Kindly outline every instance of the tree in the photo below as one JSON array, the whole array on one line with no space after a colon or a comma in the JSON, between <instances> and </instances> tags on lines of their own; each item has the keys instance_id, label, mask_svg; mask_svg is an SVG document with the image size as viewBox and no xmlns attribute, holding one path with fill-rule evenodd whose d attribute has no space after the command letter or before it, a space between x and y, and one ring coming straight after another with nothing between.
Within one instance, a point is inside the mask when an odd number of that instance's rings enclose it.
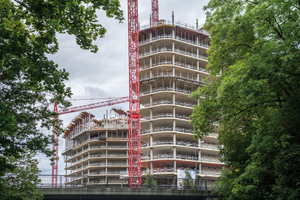
<instances>
[{"instance_id":1,"label":"tree","mask_svg":"<svg viewBox=\"0 0 300 200\"><path fill-rule=\"evenodd\" d=\"M0 194L0 199L12 199L16 200L43 199L43 195L37 186L41 181L37 175L41 172L38 168L38 162L35 158L34 160L35 152L24 149L25 153L22 153L22 156L18 159L12 156L7 157L9 165L10 164L16 167L12 170L8 169L5 172L5 176L1 177L0 178L1 185L0 190L1 196Z\"/></svg>"},{"instance_id":2,"label":"tree","mask_svg":"<svg viewBox=\"0 0 300 200\"><path fill-rule=\"evenodd\" d=\"M151 172L147 172L146 177L145 183L143 185L146 187L155 187L157 184L156 180L153 179L153 174Z\"/></svg>"},{"instance_id":3,"label":"tree","mask_svg":"<svg viewBox=\"0 0 300 200\"><path fill-rule=\"evenodd\" d=\"M187 169L185 169L185 178L183 179L183 183L184 189L187 189L192 188L196 186L195 182L191 176L191 175Z\"/></svg>"},{"instance_id":4,"label":"tree","mask_svg":"<svg viewBox=\"0 0 300 200\"><path fill-rule=\"evenodd\" d=\"M52 134L46 135L40 130L38 126L50 129L54 125L58 135L62 133L61 123L53 119L54 113L47 108L49 104L55 101L62 107L66 107L71 104L64 99L71 96L71 90L65 86L64 81L68 79L68 73L64 70L59 70L57 65L46 57L46 54L55 54L58 50L57 33L67 33L75 36L77 44L83 49L89 50L97 53L98 47L91 43L99 37L103 37L106 31L104 27L98 23L97 19L96 10L101 9L105 11L107 17L114 18L122 22L123 20L123 13L120 9L120 4L118 0L19 0L0 0L0 118L0 177L3 176L7 169L13 170L14 166L8 162L7 158L12 156L16 158L20 158L24 148L34 151L40 151L45 153L49 156L54 152L50 149L50 145L54 140Z\"/></svg>"},{"instance_id":5,"label":"tree","mask_svg":"<svg viewBox=\"0 0 300 200\"><path fill-rule=\"evenodd\" d=\"M267 1L259 0L248 1L238 0L225 1L219 0L211 0L208 5L204 8L207 12L207 21L205 27L211 34L211 46L207 52L209 54L207 67L216 77L210 81L206 80L206 86L195 91L191 96L198 99L204 97L199 106L195 106L191 119L194 126L196 137L202 137L213 131L218 131L220 143L225 146L220 152L224 157L227 169L221 176L218 183L220 197L227 199L300 199L300 171L299 167L300 147L300 122L300 78L300 25L300 6L299 1L292 0L282 1L271 0ZM218 128L213 124L219 122ZM221 72L220 76L215 75Z\"/></svg>"}]
</instances>

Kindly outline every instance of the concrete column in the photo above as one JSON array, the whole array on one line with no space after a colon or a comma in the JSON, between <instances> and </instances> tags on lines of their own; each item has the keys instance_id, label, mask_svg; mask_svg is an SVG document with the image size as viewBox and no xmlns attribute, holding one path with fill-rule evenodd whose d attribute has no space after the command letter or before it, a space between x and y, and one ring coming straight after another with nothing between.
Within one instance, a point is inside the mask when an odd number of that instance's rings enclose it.
<instances>
[{"instance_id":1,"label":"concrete column","mask_svg":"<svg viewBox=\"0 0 300 200\"><path fill-rule=\"evenodd\" d=\"M176 24L174 22L174 11L172 11L172 25Z\"/></svg>"},{"instance_id":2,"label":"concrete column","mask_svg":"<svg viewBox=\"0 0 300 200\"><path fill-rule=\"evenodd\" d=\"M196 39L196 45L199 45L199 36L197 36Z\"/></svg>"},{"instance_id":3,"label":"concrete column","mask_svg":"<svg viewBox=\"0 0 300 200\"><path fill-rule=\"evenodd\" d=\"M151 81L150 86L150 92L151 94L153 90L153 86Z\"/></svg>"},{"instance_id":4,"label":"concrete column","mask_svg":"<svg viewBox=\"0 0 300 200\"><path fill-rule=\"evenodd\" d=\"M106 171L105 171L107 175L107 169L108 160L106 158L106 165L105 169Z\"/></svg>"},{"instance_id":5,"label":"concrete column","mask_svg":"<svg viewBox=\"0 0 300 200\"><path fill-rule=\"evenodd\" d=\"M173 80L173 85L172 83L173 87L173 91L175 91L176 87L175 88L176 84L175 86L175 80Z\"/></svg>"},{"instance_id":6,"label":"concrete column","mask_svg":"<svg viewBox=\"0 0 300 200\"><path fill-rule=\"evenodd\" d=\"M174 166L173 164L174 172L178 171L177 170L176 165L176 160L174 160Z\"/></svg>"},{"instance_id":7,"label":"concrete column","mask_svg":"<svg viewBox=\"0 0 300 200\"><path fill-rule=\"evenodd\" d=\"M175 30L173 28L172 33L172 37L174 40L175 36Z\"/></svg>"},{"instance_id":8,"label":"concrete column","mask_svg":"<svg viewBox=\"0 0 300 200\"><path fill-rule=\"evenodd\" d=\"M154 132L153 131L153 122L151 120L150 125L150 133Z\"/></svg>"},{"instance_id":9,"label":"concrete column","mask_svg":"<svg viewBox=\"0 0 300 200\"><path fill-rule=\"evenodd\" d=\"M150 41L152 41L152 32L150 32L149 37Z\"/></svg>"},{"instance_id":10,"label":"concrete column","mask_svg":"<svg viewBox=\"0 0 300 200\"><path fill-rule=\"evenodd\" d=\"M152 68L153 66L153 60L151 55L150 60L149 67ZM152 49L151 47L150 49ZM152 53L152 50L151 51ZM151 70L151 72L152 72L152 71Z\"/></svg>"},{"instance_id":11,"label":"concrete column","mask_svg":"<svg viewBox=\"0 0 300 200\"><path fill-rule=\"evenodd\" d=\"M151 133L150 138L150 146L154 145L153 144L153 135Z\"/></svg>"},{"instance_id":12,"label":"concrete column","mask_svg":"<svg viewBox=\"0 0 300 200\"><path fill-rule=\"evenodd\" d=\"M150 171L153 175L153 162L151 160L150 165Z\"/></svg>"},{"instance_id":13,"label":"concrete column","mask_svg":"<svg viewBox=\"0 0 300 200\"><path fill-rule=\"evenodd\" d=\"M176 147L173 147L173 158L176 159Z\"/></svg>"},{"instance_id":14,"label":"concrete column","mask_svg":"<svg viewBox=\"0 0 300 200\"><path fill-rule=\"evenodd\" d=\"M173 96L172 101L174 102L171 102L175 105L176 104L175 93L173 93L172 98Z\"/></svg>"},{"instance_id":15,"label":"concrete column","mask_svg":"<svg viewBox=\"0 0 300 200\"><path fill-rule=\"evenodd\" d=\"M175 43L176 42L172 41L172 52L175 52Z\"/></svg>"},{"instance_id":16,"label":"concrete column","mask_svg":"<svg viewBox=\"0 0 300 200\"><path fill-rule=\"evenodd\" d=\"M199 163L199 172L201 175L201 169L202 171L201 167L201 163Z\"/></svg>"},{"instance_id":17,"label":"concrete column","mask_svg":"<svg viewBox=\"0 0 300 200\"><path fill-rule=\"evenodd\" d=\"M150 148L150 160L153 160L153 148Z\"/></svg>"},{"instance_id":18,"label":"concrete column","mask_svg":"<svg viewBox=\"0 0 300 200\"><path fill-rule=\"evenodd\" d=\"M150 118L152 121L153 117L153 110L154 109L150 108Z\"/></svg>"},{"instance_id":19,"label":"concrete column","mask_svg":"<svg viewBox=\"0 0 300 200\"><path fill-rule=\"evenodd\" d=\"M172 65L175 65L175 56L176 55L172 54Z\"/></svg>"},{"instance_id":20,"label":"concrete column","mask_svg":"<svg viewBox=\"0 0 300 200\"><path fill-rule=\"evenodd\" d=\"M173 118L175 118L176 112L175 106L173 106Z\"/></svg>"},{"instance_id":21,"label":"concrete column","mask_svg":"<svg viewBox=\"0 0 300 200\"><path fill-rule=\"evenodd\" d=\"M199 148L198 153L198 161L201 161L201 150Z\"/></svg>"},{"instance_id":22,"label":"concrete column","mask_svg":"<svg viewBox=\"0 0 300 200\"><path fill-rule=\"evenodd\" d=\"M150 106L153 106L153 97L154 96L150 95Z\"/></svg>"},{"instance_id":23,"label":"concrete column","mask_svg":"<svg viewBox=\"0 0 300 200\"><path fill-rule=\"evenodd\" d=\"M177 134L173 133L173 145L176 145L176 135Z\"/></svg>"}]
</instances>

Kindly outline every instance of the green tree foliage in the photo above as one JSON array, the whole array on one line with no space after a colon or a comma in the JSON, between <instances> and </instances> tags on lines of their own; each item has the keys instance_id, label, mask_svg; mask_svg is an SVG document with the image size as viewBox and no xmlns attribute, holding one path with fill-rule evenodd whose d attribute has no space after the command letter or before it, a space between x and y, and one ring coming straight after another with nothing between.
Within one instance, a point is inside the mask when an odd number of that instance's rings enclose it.
<instances>
[{"instance_id":1,"label":"green tree foliage","mask_svg":"<svg viewBox=\"0 0 300 200\"><path fill-rule=\"evenodd\" d=\"M185 178L183 180L183 184L184 188L183 186L184 189L188 189L192 188L196 186L195 182L191 176L191 175L187 169L185 169Z\"/></svg>"},{"instance_id":2,"label":"green tree foliage","mask_svg":"<svg viewBox=\"0 0 300 200\"><path fill-rule=\"evenodd\" d=\"M36 159L34 159L35 154L33 151L25 150L21 157L18 159L12 156L7 156L7 162L16 167L12 170L8 169L5 172L5 176L1 177L0 178L1 185L0 190L1 196L0 194L0 199L28 200L31 199L43 199L43 195L37 186L41 181L37 175L41 172L38 168L38 163Z\"/></svg>"},{"instance_id":3,"label":"green tree foliage","mask_svg":"<svg viewBox=\"0 0 300 200\"><path fill-rule=\"evenodd\" d=\"M41 151L45 153L49 156L53 153L48 145L53 142L52 134L46 135L40 131L38 124L49 129L56 123L52 119L55 114L48 109L49 103L56 101L61 107L65 107L71 104L63 99L70 97L71 93L70 89L65 86L64 81L68 79L68 73L64 70L59 70L57 65L46 57L46 54L55 54L58 50L57 33L67 33L75 36L77 44L82 48L97 53L98 47L91 42L96 39L104 36L106 30L98 23L97 18L96 11L101 9L105 12L107 17L114 18L121 22L123 19L123 13L120 9L120 4L118 0L23 0L0 0L0 178L8 168L13 170L13 166L6 161L8 156L20 157L24 147L34 151ZM62 131L60 127L60 123L57 123L56 129L59 135ZM45 95L52 95L51 99Z\"/></svg>"},{"instance_id":4,"label":"green tree foliage","mask_svg":"<svg viewBox=\"0 0 300 200\"><path fill-rule=\"evenodd\" d=\"M275 0L253 0L249 1L239 0L224 1L220 0L211 0L205 8L207 12L207 20L205 28L211 33L211 46L208 51L209 56L207 68L211 70L212 76L222 72L215 80L194 92L192 96L196 98L203 98L199 106L195 106L191 119L194 126L196 136L201 137L217 129L219 134L219 142L225 146L221 151L228 168L219 179L220 195L227 199L300 199L300 143L300 101L300 18L300 1L292 0L281 1ZM219 122L219 127L214 126L213 122Z\"/></svg>"},{"instance_id":5,"label":"green tree foliage","mask_svg":"<svg viewBox=\"0 0 300 200\"><path fill-rule=\"evenodd\" d=\"M153 179L153 174L151 172L147 172L146 177L145 183L143 185L146 187L155 187L157 185L157 181Z\"/></svg>"}]
</instances>

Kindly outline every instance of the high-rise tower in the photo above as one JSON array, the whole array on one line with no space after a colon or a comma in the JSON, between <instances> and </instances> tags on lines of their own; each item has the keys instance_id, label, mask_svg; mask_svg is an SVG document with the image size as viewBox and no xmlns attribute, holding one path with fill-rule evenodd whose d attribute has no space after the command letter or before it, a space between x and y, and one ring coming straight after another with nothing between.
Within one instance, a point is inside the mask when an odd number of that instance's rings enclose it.
<instances>
[{"instance_id":1,"label":"high-rise tower","mask_svg":"<svg viewBox=\"0 0 300 200\"><path fill-rule=\"evenodd\" d=\"M142 154L142 172L149 171L156 176L168 177L173 178L177 176L177 169L188 169L196 171L196 178L204 177L209 180L208 185L212 184L220 172L223 163L219 161L219 155L217 133L212 133L207 137L195 141L193 138L193 129L190 123L189 117L192 112L192 107L198 103L196 99L188 98L189 94L199 87L204 85L203 79L210 76L206 69L207 59L206 50L209 48L210 42L209 34L197 26L190 26L186 24L174 23L174 21L159 20L154 26L150 25L140 29L139 47L140 79L141 128ZM204 185L205 183L200 181L198 185Z\"/></svg>"}]
</instances>

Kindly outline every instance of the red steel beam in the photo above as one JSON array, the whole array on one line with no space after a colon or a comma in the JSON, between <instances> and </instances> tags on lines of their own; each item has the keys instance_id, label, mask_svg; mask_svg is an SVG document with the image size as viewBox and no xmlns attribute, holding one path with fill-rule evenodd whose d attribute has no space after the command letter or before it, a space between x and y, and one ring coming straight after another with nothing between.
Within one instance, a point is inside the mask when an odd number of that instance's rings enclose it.
<instances>
[{"instance_id":1,"label":"red steel beam","mask_svg":"<svg viewBox=\"0 0 300 200\"><path fill-rule=\"evenodd\" d=\"M124 103L129 101L129 98L127 97L123 97L119 98L113 99L110 100L96 103L84 105L83 106L73 107L65 109L58 111L59 114L65 114L74 112L87 110L96 108L108 106L117 104Z\"/></svg>"}]
</instances>

